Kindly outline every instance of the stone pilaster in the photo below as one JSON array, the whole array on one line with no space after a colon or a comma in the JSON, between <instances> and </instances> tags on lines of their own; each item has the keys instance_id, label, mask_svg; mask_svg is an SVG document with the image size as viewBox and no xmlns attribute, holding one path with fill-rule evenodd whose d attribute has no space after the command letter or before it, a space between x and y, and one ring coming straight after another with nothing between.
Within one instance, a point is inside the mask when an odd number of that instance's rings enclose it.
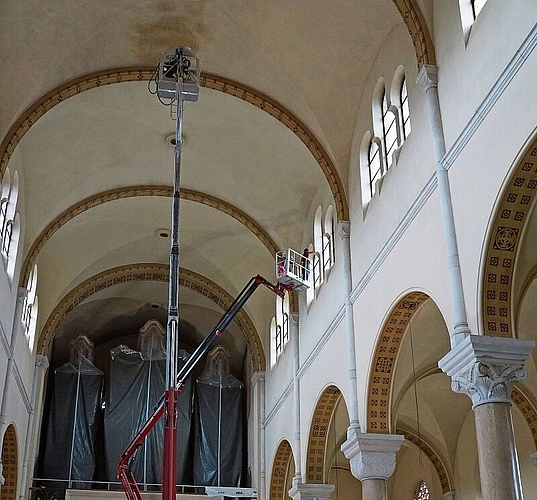
<instances>
[{"instance_id":1,"label":"stone pilaster","mask_svg":"<svg viewBox=\"0 0 537 500\"><path fill-rule=\"evenodd\" d=\"M455 392L462 392L471 397L475 414L476 432L482 495L486 500L518 500L522 498L522 489L512 421L510 396L514 384L527 378L524 363L536 344L532 340L527 340L469 335L453 348L439 363L439 367L452 378L452 387Z\"/></svg>"},{"instance_id":2,"label":"stone pilaster","mask_svg":"<svg viewBox=\"0 0 537 500\"><path fill-rule=\"evenodd\" d=\"M293 486L289 491L289 496L294 500L330 500L332 492L334 491L335 487L334 485L326 484L316 484L300 483Z\"/></svg>"}]
</instances>

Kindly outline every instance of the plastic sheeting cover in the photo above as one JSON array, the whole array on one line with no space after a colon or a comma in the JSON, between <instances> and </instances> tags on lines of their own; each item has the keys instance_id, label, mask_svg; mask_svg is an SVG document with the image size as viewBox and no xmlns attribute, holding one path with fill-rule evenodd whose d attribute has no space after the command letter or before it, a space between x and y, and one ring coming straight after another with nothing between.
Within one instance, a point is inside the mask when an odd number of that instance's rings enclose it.
<instances>
[{"instance_id":1,"label":"plastic sheeting cover","mask_svg":"<svg viewBox=\"0 0 537 500\"><path fill-rule=\"evenodd\" d=\"M81 357L77 366L69 362L55 370L49 422L47 433L43 469L43 477L72 481L70 486L76 488L90 488L91 484L76 481L93 481L96 465L96 453L95 449L101 422L101 398L103 375L88 359ZM57 487L66 487L68 483L58 483Z\"/></svg>"},{"instance_id":2,"label":"plastic sheeting cover","mask_svg":"<svg viewBox=\"0 0 537 500\"><path fill-rule=\"evenodd\" d=\"M232 375L205 375L198 378L196 385L196 399L197 409L196 413L195 446L196 451L193 464L194 484L202 486L240 486L241 480L243 454L242 439L242 396L243 384Z\"/></svg>"},{"instance_id":3,"label":"plastic sheeting cover","mask_svg":"<svg viewBox=\"0 0 537 500\"><path fill-rule=\"evenodd\" d=\"M106 401L105 420L105 440L108 480L115 481L120 456L138 428L143 424L164 392L166 360L142 359L139 352L121 346L111 351L109 378ZM133 464L133 472L139 484L160 484L162 479L163 423L161 418L147 437L144 444L138 451ZM179 397L177 480L179 484L186 482L186 476L191 414L191 384L188 380ZM180 350L179 368L183 366L189 355L184 351Z\"/></svg>"}]
</instances>

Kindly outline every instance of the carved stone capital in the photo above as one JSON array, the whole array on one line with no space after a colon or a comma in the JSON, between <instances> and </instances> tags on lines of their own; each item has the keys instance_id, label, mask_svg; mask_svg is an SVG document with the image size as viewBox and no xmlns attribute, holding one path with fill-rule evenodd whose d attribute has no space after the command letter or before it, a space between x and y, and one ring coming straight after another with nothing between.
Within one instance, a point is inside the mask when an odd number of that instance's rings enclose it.
<instances>
[{"instance_id":1,"label":"carved stone capital","mask_svg":"<svg viewBox=\"0 0 537 500\"><path fill-rule=\"evenodd\" d=\"M347 439L341 447L343 453L350 461L352 475L361 481L368 479L382 479L386 480L392 475L395 470L396 464L396 453L400 448L404 440L403 435L385 434L377 434L354 432L347 431Z\"/></svg>"},{"instance_id":2,"label":"carved stone capital","mask_svg":"<svg viewBox=\"0 0 537 500\"><path fill-rule=\"evenodd\" d=\"M473 408L480 405L495 402L510 403L511 392L514 384L526 378L525 361L532 351L535 344L533 340L527 340L469 335L439 361L439 367L447 374L452 377L452 389L456 392L466 393L472 400Z\"/></svg>"},{"instance_id":3,"label":"carved stone capital","mask_svg":"<svg viewBox=\"0 0 537 500\"><path fill-rule=\"evenodd\" d=\"M447 492L442 495L441 494L440 500L455 500L456 498L456 496L455 491L449 491L451 492Z\"/></svg>"},{"instance_id":4,"label":"carved stone capital","mask_svg":"<svg viewBox=\"0 0 537 500\"><path fill-rule=\"evenodd\" d=\"M265 382L266 372L264 371L258 371L254 372L251 378L252 385L254 386L259 383L263 383Z\"/></svg>"},{"instance_id":5,"label":"carved stone capital","mask_svg":"<svg viewBox=\"0 0 537 500\"><path fill-rule=\"evenodd\" d=\"M342 239L346 239L350 238L350 221L339 221L337 225L337 229L339 237Z\"/></svg>"},{"instance_id":6,"label":"carved stone capital","mask_svg":"<svg viewBox=\"0 0 537 500\"><path fill-rule=\"evenodd\" d=\"M28 294L28 289L25 287L18 287L17 292L17 304L18 302L19 306L23 306L22 305Z\"/></svg>"},{"instance_id":7,"label":"carved stone capital","mask_svg":"<svg viewBox=\"0 0 537 500\"><path fill-rule=\"evenodd\" d=\"M318 484L298 483L289 490L289 496L294 500L330 500L332 492L334 491L335 487L334 485L326 484Z\"/></svg>"},{"instance_id":8,"label":"carved stone capital","mask_svg":"<svg viewBox=\"0 0 537 500\"><path fill-rule=\"evenodd\" d=\"M49 365L49 361L47 356L42 354L37 354L36 356L35 365L37 368L41 368L45 373L48 369Z\"/></svg>"},{"instance_id":9,"label":"carved stone capital","mask_svg":"<svg viewBox=\"0 0 537 500\"><path fill-rule=\"evenodd\" d=\"M537 452L535 452L531 454L530 457L533 465L537 466Z\"/></svg>"},{"instance_id":10,"label":"carved stone capital","mask_svg":"<svg viewBox=\"0 0 537 500\"><path fill-rule=\"evenodd\" d=\"M421 69L417 77L416 82L425 92L433 87L437 87L438 83L438 70L437 66L424 64Z\"/></svg>"}]
</instances>

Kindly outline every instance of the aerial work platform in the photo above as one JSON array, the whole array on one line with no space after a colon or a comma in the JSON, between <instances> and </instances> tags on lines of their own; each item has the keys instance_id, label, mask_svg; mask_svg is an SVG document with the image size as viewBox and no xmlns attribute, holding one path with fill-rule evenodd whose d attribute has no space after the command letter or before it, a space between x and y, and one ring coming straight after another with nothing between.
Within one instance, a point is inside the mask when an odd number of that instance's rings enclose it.
<instances>
[{"instance_id":1,"label":"aerial work platform","mask_svg":"<svg viewBox=\"0 0 537 500\"><path fill-rule=\"evenodd\" d=\"M311 262L309 258L309 251L302 254L288 247L286 250L281 251L276 254L276 274L278 283L289 286L292 286L294 290L300 291L311 287Z\"/></svg>"}]
</instances>

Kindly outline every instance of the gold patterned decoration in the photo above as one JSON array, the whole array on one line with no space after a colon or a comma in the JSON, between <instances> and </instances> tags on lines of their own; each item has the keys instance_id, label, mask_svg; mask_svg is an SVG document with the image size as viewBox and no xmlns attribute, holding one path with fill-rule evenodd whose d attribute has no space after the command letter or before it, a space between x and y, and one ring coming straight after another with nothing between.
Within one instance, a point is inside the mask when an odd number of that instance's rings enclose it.
<instances>
[{"instance_id":1,"label":"gold patterned decoration","mask_svg":"<svg viewBox=\"0 0 537 500\"><path fill-rule=\"evenodd\" d=\"M409 322L415 312L429 297L421 292L412 292L399 301L388 318L381 333L375 353L369 384L367 422L368 432L377 433L391 433L391 390L393 382L393 369L399 350L400 344Z\"/></svg>"},{"instance_id":2,"label":"gold patterned decoration","mask_svg":"<svg viewBox=\"0 0 537 500\"><path fill-rule=\"evenodd\" d=\"M532 434L536 449L537 447L537 408L527 395L525 395L522 388L518 387L514 387L511 395L511 399L526 420Z\"/></svg>"},{"instance_id":3,"label":"gold patterned decoration","mask_svg":"<svg viewBox=\"0 0 537 500\"><path fill-rule=\"evenodd\" d=\"M425 64L435 65L435 52L432 40L424 18L416 2L412 0L392 0L399 12L404 22L411 37L414 47L417 61L418 71Z\"/></svg>"},{"instance_id":4,"label":"gold patterned decoration","mask_svg":"<svg viewBox=\"0 0 537 500\"><path fill-rule=\"evenodd\" d=\"M202 72L200 81L201 85L207 88L234 96L253 105L277 119L294 133L305 145L316 160L327 180L333 195L339 220L349 220L348 206L342 182L332 161L322 145L304 123L283 106L260 91L226 78ZM77 78L57 87L29 106L10 129L0 146L0 179L2 177L10 158L19 142L29 129L47 112L55 106L69 98L91 89L107 85L135 81L147 81L152 77L155 67L128 67L99 71Z\"/></svg>"},{"instance_id":5,"label":"gold patterned decoration","mask_svg":"<svg viewBox=\"0 0 537 500\"><path fill-rule=\"evenodd\" d=\"M291 461L293 458L292 449L288 441L284 440L279 444L274 460L272 470L270 488L270 500L283 500L288 498L287 487L288 477Z\"/></svg>"},{"instance_id":6,"label":"gold patterned decoration","mask_svg":"<svg viewBox=\"0 0 537 500\"><path fill-rule=\"evenodd\" d=\"M396 429L396 434L400 434L404 436L406 440L407 440L422 450L431 462L437 472L442 488L442 493L453 491L453 480L446 466L439 453L432 445L432 444L412 431L398 426Z\"/></svg>"},{"instance_id":7,"label":"gold patterned decoration","mask_svg":"<svg viewBox=\"0 0 537 500\"><path fill-rule=\"evenodd\" d=\"M537 139L528 149L511 175L501 198L498 209L493 222L486 253L483 280L483 304L484 326L483 330L486 335L504 337L516 337L513 324L512 307L513 275L515 267L515 259L518 254L520 239L536 201L537 181Z\"/></svg>"},{"instance_id":8,"label":"gold patterned decoration","mask_svg":"<svg viewBox=\"0 0 537 500\"><path fill-rule=\"evenodd\" d=\"M16 500L16 495L18 476L18 455L16 431L12 423L10 424L4 434L1 459L2 457L3 472L2 472L6 482L0 487L0 498L3 500Z\"/></svg>"},{"instance_id":9,"label":"gold patterned decoration","mask_svg":"<svg viewBox=\"0 0 537 500\"><path fill-rule=\"evenodd\" d=\"M326 439L329 425L333 415L336 406L342 396L341 392L336 386L328 386L323 392L316 406L314 413L309 435L306 460L306 473L307 483L314 484L323 484L324 468L324 462L326 450Z\"/></svg>"},{"instance_id":10,"label":"gold patterned decoration","mask_svg":"<svg viewBox=\"0 0 537 500\"><path fill-rule=\"evenodd\" d=\"M70 312L83 302L94 294L109 287L123 283L141 281L150 281L169 282L169 268L168 264L150 263L137 264L121 266L105 271L90 278L77 286L64 296L49 316L39 338L37 352L41 354L48 354L55 334L60 325ZM225 310L230 306L234 299L228 292L204 276L189 270L181 268L179 273L181 286L188 288L210 299L222 309ZM251 353L254 372L264 370L266 361L261 341L253 323L242 308L235 317L234 321L242 334Z\"/></svg>"}]
</instances>

